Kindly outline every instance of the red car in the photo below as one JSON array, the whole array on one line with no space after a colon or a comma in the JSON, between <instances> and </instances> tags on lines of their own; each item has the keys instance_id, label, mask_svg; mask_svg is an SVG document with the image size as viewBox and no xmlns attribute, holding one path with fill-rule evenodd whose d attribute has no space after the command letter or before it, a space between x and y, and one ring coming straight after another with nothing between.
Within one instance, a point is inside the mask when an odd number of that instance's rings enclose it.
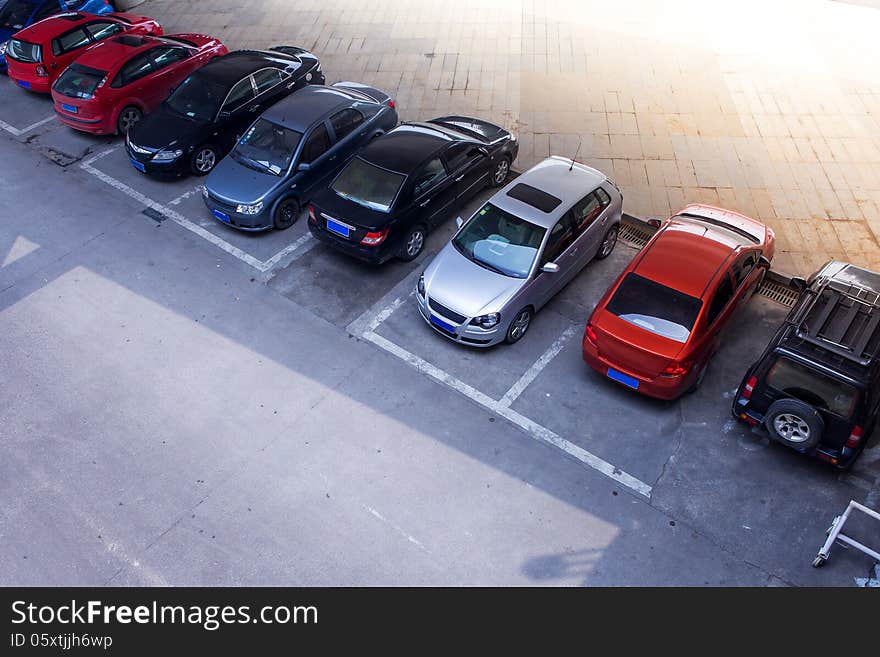
<instances>
[{"instance_id":1,"label":"red car","mask_svg":"<svg viewBox=\"0 0 880 657\"><path fill-rule=\"evenodd\" d=\"M227 48L215 37L196 34L181 34L158 37L125 34L112 37L88 49L58 77L51 91L59 119L71 128L94 134L126 133L142 116L155 108L191 73L209 61L228 52Z\"/></svg>"},{"instance_id":2,"label":"red car","mask_svg":"<svg viewBox=\"0 0 880 657\"><path fill-rule=\"evenodd\" d=\"M623 385L655 398L673 399L697 387L701 382L711 356L719 345L722 332L739 306L751 296L762 280L774 254L775 237L772 230L759 222L738 213L703 205L690 205L662 224L655 235L624 271L599 302L587 323L582 343L583 359L596 371Z\"/></svg>"},{"instance_id":3,"label":"red car","mask_svg":"<svg viewBox=\"0 0 880 657\"><path fill-rule=\"evenodd\" d=\"M64 13L42 20L13 35L7 47L8 75L21 87L36 92L49 93L52 84L68 65L81 55L86 48L119 33L143 34L162 36L163 28L153 19L133 14L113 13L100 16L81 13Z\"/></svg>"}]
</instances>

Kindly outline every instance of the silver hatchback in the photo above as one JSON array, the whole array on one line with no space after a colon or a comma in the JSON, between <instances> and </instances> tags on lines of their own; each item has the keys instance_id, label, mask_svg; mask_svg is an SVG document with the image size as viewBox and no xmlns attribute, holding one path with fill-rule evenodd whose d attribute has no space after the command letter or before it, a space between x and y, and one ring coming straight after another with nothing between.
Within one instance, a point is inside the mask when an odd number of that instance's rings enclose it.
<instances>
[{"instance_id":1,"label":"silver hatchback","mask_svg":"<svg viewBox=\"0 0 880 657\"><path fill-rule=\"evenodd\" d=\"M422 316L437 332L455 341L473 346L488 347L504 341L514 344L525 335L535 313L569 282L594 258L606 258L616 246L622 214L622 196L615 184L598 170L554 155L508 183L466 222L459 221L459 231L428 266L418 281L417 299Z\"/></svg>"}]
</instances>

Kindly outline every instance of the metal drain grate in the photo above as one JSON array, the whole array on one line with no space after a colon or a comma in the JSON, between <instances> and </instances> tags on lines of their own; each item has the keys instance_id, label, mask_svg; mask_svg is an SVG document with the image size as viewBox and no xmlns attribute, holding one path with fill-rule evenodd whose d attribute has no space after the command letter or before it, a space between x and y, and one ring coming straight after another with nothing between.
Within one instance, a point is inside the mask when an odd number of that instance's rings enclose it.
<instances>
[{"instance_id":1,"label":"metal drain grate","mask_svg":"<svg viewBox=\"0 0 880 657\"><path fill-rule=\"evenodd\" d=\"M653 233L634 224L625 221L621 223L619 239L629 245L640 249L645 246L652 237Z\"/></svg>"},{"instance_id":2,"label":"metal drain grate","mask_svg":"<svg viewBox=\"0 0 880 657\"><path fill-rule=\"evenodd\" d=\"M758 290L759 294L785 306L792 307L794 306L799 296L797 292L786 285L765 279Z\"/></svg>"}]
</instances>

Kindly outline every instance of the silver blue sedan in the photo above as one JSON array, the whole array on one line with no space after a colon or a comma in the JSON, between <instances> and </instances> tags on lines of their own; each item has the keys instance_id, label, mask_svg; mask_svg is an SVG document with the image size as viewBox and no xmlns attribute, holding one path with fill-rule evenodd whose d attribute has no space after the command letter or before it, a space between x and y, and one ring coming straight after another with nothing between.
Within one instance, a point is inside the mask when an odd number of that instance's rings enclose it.
<instances>
[{"instance_id":1,"label":"silver blue sedan","mask_svg":"<svg viewBox=\"0 0 880 657\"><path fill-rule=\"evenodd\" d=\"M525 335L535 314L594 258L606 258L616 245L622 213L622 196L617 186L598 170L554 155L507 184L466 222L459 221L460 228L454 237L430 263L418 281L417 297L420 311L426 322L439 333L457 342L487 348L501 342L515 343Z\"/></svg>"}]
</instances>

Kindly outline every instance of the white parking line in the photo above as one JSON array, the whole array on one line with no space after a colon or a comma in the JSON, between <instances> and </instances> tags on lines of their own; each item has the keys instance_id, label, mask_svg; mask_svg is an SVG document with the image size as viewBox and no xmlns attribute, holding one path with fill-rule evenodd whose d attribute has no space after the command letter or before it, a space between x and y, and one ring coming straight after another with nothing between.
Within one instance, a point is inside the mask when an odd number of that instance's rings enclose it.
<instances>
[{"instance_id":1,"label":"white parking line","mask_svg":"<svg viewBox=\"0 0 880 657\"><path fill-rule=\"evenodd\" d=\"M197 194L201 193L204 186L200 184L194 188L184 193L172 200L168 202L168 206L174 206L178 205L185 200Z\"/></svg>"},{"instance_id":2,"label":"white parking line","mask_svg":"<svg viewBox=\"0 0 880 657\"><path fill-rule=\"evenodd\" d=\"M499 403L504 406L510 406L537 377L540 373L553 359L561 350L565 344L578 330L578 326L573 325L568 328L523 375L519 380L515 382L502 398Z\"/></svg>"},{"instance_id":3,"label":"white parking line","mask_svg":"<svg viewBox=\"0 0 880 657\"><path fill-rule=\"evenodd\" d=\"M534 439L560 449L572 457L643 496L650 498L652 490L651 486L602 459L515 411L421 358L415 355L373 331L369 331L360 336L402 360L420 372L466 396L473 401L518 426Z\"/></svg>"},{"instance_id":4,"label":"white parking line","mask_svg":"<svg viewBox=\"0 0 880 657\"><path fill-rule=\"evenodd\" d=\"M20 129L10 124L0 120L0 128L17 137L37 128L55 119L55 114L28 126L26 128Z\"/></svg>"},{"instance_id":5,"label":"white parking line","mask_svg":"<svg viewBox=\"0 0 880 657\"><path fill-rule=\"evenodd\" d=\"M96 154L81 163L80 168L138 202L160 213L182 227L204 239L223 251L265 274L281 263L288 264L310 249L316 241L307 233L265 261L262 261L188 219L170 207L157 202L126 184L92 166L94 162L115 151L119 147L113 147ZM201 190L201 185L168 203L176 205Z\"/></svg>"}]
</instances>

